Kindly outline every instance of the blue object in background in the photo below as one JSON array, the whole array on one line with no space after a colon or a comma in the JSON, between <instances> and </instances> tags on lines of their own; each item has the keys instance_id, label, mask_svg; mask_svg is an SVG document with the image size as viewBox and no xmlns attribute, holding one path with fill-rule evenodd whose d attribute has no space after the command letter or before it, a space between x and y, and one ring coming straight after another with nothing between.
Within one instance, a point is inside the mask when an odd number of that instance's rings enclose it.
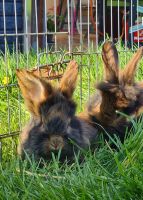
<instances>
[{"instance_id":1,"label":"blue object in background","mask_svg":"<svg viewBox=\"0 0 143 200\"><path fill-rule=\"evenodd\" d=\"M137 10L139 13L143 13L143 6L138 6Z\"/></svg>"},{"instance_id":2,"label":"blue object in background","mask_svg":"<svg viewBox=\"0 0 143 200\"><path fill-rule=\"evenodd\" d=\"M14 34L17 32L18 34L23 33L23 0L16 0L16 12L15 14L14 0L5 0L3 6L3 0L0 0L0 34ZM19 51L21 51L23 50L23 36L4 36L0 35L0 51L5 52L5 41L6 39L6 43L9 50L11 52L16 49L16 45ZM4 24L4 20L3 9L5 6L5 27Z\"/></svg>"},{"instance_id":3,"label":"blue object in background","mask_svg":"<svg viewBox=\"0 0 143 200\"><path fill-rule=\"evenodd\" d=\"M139 24L135 25L131 27L130 26L129 33L133 33L137 31L143 30L143 24Z\"/></svg>"},{"instance_id":4,"label":"blue object in background","mask_svg":"<svg viewBox=\"0 0 143 200\"><path fill-rule=\"evenodd\" d=\"M139 31L143 29L143 24L136 24L138 25L131 26L129 29L129 33L133 33L137 31ZM142 6L138 6L137 9L138 13L143 13L143 7Z\"/></svg>"}]
</instances>

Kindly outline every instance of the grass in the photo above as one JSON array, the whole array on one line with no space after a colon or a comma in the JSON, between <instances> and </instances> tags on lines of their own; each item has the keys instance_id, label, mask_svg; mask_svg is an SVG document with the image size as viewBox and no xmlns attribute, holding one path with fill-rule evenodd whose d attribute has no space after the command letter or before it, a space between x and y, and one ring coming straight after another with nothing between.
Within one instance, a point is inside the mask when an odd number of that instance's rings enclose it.
<instances>
[{"instance_id":1,"label":"grass","mask_svg":"<svg viewBox=\"0 0 143 200\"><path fill-rule=\"evenodd\" d=\"M94 154L89 151L85 153L85 163L79 164L77 156L74 163L68 166L65 162L62 166L55 157L51 163L45 163L44 168L39 168L37 163L31 161L28 168L26 162L21 162L16 156L16 150L17 138L7 138L2 140L3 155L2 153L3 162L0 165L0 199L61 199L84 199L82 200L93 199L143 199L143 139L143 119L141 118L139 122L134 122L134 128L123 144L122 145L118 139L114 139L119 149L113 151L108 144L102 144L100 148L96 150ZM31 54L25 55L7 54L7 59L5 63L4 57L0 56L0 85L5 87L0 90L0 106L1 110L0 115L0 134L13 132L18 130L29 120L29 115L25 108L21 95L17 87L7 87L5 77L8 77L8 83L13 84L17 83L15 73L16 67L25 68L26 65L31 66L35 66L37 62L36 54L33 51ZM94 93L94 84L96 80L100 80L102 76L102 65L101 56L91 52L92 53L89 55L78 56L74 57L79 64L80 68L78 85L74 95L75 100L78 105L77 113L82 110L89 97L89 95ZM131 58L133 52L125 52L121 50L119 54L120 60L120 65L124 66L126 62ZM142 79L143 67L143 61L141 61L136 78L140 81ZM50 55L52 56L48 56L48 63L55 62L58 60L59 56ZM46 56L41 56L41 64L47 63ZM99 53L101 49L99 48Z\"/></svg>"}]
</instances>

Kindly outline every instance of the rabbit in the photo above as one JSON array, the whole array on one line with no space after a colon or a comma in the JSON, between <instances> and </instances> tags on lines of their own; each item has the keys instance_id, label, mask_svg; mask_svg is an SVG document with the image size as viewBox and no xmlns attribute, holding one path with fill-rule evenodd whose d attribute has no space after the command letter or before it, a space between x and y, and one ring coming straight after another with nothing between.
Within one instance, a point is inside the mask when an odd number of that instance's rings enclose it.
<instances>
[{"instance_id":1,"label":"rabbit","mask_svg":"<svg viewBox=\"0 0 143 200\"><path fill-rule=\"evenodd\" d=\"M127 126L131 130L132 124L127 115L135 119L139 117L142 112L143 108L143 82L135 82L134 78L138 62L142 58L143 52L143 47L139 48L132 58L122 71L119 67L119 62L117 49L113 43L109 41L106 41L103 46L102 51L102 58L104 65L104 80L96 84L98 91L90 100L84 112L78 116L96 127L98 122L106 131L109 131L110 135L113 135L114 133L120 137L121 141L124 141L125 134ZM124 116L119 113L124 113Z\"/></svg>"},{"instance_id":2,"label":"rabbit","mask_svg":"<svg viewBox=\"0 0 143 200\"><path fill-rule=\"evenodd\" d=\"M34 156L34 160L39 160L42 158L45 160L50 160L53 152L56 155L61 151L60 161L64 162L66 160L71 161L74 159L74 155L81 149L88 149L89 146L95 148L96 148L96 143L98 140L98 129L97 129L75 115L76 105L72 98L73 93L75 89L78 73L78 66L75 61L71 61L67 67L66 71L61 79L57 88L52 86L51 83L46 80L35 75L31 72L26 70L17 70L16 75L17 73L18 82L27 107L31 115L31 119L28 125L24 129L20 135L18 149L18 154L22 159L26 159L26 154L30 157Z\"/></svg>"}]
</instances>

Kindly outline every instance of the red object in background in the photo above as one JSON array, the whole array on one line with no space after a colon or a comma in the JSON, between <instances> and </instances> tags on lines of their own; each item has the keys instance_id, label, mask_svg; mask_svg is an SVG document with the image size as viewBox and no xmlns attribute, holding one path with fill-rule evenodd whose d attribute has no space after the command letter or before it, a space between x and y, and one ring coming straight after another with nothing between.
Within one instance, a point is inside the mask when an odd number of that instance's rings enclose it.
<instances>
[{"instance_id":1,"label":"red object in background","mask_svg":"<svg viewBox=\"0 0 143 200\"><path fill-rule=\"evenodd\" d=\"M143 29L138 31L137 31L133 33L133 40L136 44L139 40L139 42L143 42ZM126 40L128 40L129 27L128 20L126 23ZM124 21L124 23L125 23L125 22ZM124 24L124 26L125 26L125 25Z\"/></svg>"},{"instance_id":2,"label":"red object in background","mask_svg":"<svg viewBox=\"0 0 143 200\"><path fill-rule=\"evenodd\" d=\"M139 42L137 41L142 42L143 42L143 29L135 32L134 33L134 42Z\"/></svg>"},{"instance_id":3,"label":"red object in background","mask_svg":"<svg viewBox=\"0 0 143 200\"><path fill-rule=\"evenodd\" d=\"M138 42L143 42L143 29L140 30L135 32L134 32L133 36L135 36L133 38L134 42L138 43L136 42L140 41ZM141 25L142 23L142 17L138 17L138 18L135 23L135 25Z\"/></svg>"},{"instance_id":4,"label":"red object in background","mask_svg":"<svg viewBox=\"0 0 143 200\"><path fill-rule=\"evenodd\" d=\"M125 40L128 41L129 28L129 24L127 20L126 23L126 36Z\"/></svg>"}]
</instances>

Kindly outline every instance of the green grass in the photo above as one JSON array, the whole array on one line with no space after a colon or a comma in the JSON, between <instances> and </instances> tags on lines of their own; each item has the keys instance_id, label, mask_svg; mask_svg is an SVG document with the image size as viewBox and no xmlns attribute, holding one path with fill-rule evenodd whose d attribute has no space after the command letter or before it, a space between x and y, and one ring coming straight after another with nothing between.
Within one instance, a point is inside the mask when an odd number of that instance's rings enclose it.
<instances>
[{"instance_id":1,"label":"green grass","mask_svg":"<svg viewBox=\"0 0 143 200\"><path fill-rule=\"evenodd\" d=\"M36 162L32 162L28 168L26 162L21 162L16 156L17 137L2 139L2 144L3 152L2 156L3 160L0 166L0 199L61 199L81 199L85 200L90 199L143 199L143 138L143 118L137 123L134 123L134 128L130 136L126 139L124 144L121 144L117 138L116 142L118 147L117 151L113 151L108 144L102 144L100 148L96 150L94 154L90 152L86 152L85 158L85 162L81 164L78 163L77 157L72 165L62 164L64 165L59 164L58 160L53 158L53 162L45 164L41 170ZM16 131L22 128L29 118L29 114L25 108L21 95L17 87L8 87L6 86L0 90L0 134L2 134ZM80 112L83 108L89 97L89 95L94 93L94 83L102 78L102 65L101 56L93 52L89 55L78 56L74 56L80 67L78 85L74 95L74 98L78 105L77 112ZM23 68L27 66L35 66L37 62L36 54L33 52L28 55L24 55L8 54L6 63L1 55L0 60L0 86L4 85L4 78L8 76L9 84L16 84L17 82L15 74L16 67ZM120 61L120 65L123 67L132 56L132 52L121 52L119 53ZM142 79L143 67L143 62L141 60L136 78L140 81ZM59 59L59 56L50 55L52 56L48 56L48 63L55 62ZM41 65L47 62L46 56L41 56ZM119 47L120 51L125 49ZM101 49L99 48L99 53Z\"/></svg>"}]
</instances>

